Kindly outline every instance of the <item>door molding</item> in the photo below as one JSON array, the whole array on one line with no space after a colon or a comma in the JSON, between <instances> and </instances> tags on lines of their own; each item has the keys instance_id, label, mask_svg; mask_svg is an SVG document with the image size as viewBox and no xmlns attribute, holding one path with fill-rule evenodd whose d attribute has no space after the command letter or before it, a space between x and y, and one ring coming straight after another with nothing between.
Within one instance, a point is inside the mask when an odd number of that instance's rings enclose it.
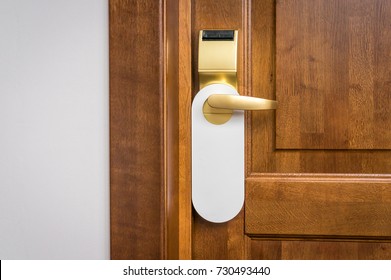
<instances>
[{"instance_id":1,"label":"door molding","mask_svg":"<svg viewBox=\"0 0 391 280\"><path fill-rule=\"evenodd\" d=\"M111 259L191 259L191 200L190 177L190 124L191 84L190 5L189 1L170 0L127 0L109 0L110 46L110 191Z\"/></svg>"}]
</instances>

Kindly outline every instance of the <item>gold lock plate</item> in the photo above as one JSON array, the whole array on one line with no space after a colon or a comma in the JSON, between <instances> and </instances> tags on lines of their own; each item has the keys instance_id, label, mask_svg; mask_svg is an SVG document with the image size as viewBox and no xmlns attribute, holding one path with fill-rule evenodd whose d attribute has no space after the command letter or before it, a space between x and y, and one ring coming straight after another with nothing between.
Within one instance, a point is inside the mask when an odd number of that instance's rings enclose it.
<instances>
[{"instance_id":1,"label":"gold lock plate","mask_svg":"<svg viewBox=\"0 0 391 280\"><path fill-rule=\"evenodd\" d=\"M211 84L222 83L234 87L237 91L237 54L238 34L238 30L201 30L199 36L198 70L199 74L199 87L201 89ZM226 122L231 118L233 111L229 109L212 108L206 101L203 109L205 118L210 122L214 124L222 124Z\"/></svg>"}]
</instances>

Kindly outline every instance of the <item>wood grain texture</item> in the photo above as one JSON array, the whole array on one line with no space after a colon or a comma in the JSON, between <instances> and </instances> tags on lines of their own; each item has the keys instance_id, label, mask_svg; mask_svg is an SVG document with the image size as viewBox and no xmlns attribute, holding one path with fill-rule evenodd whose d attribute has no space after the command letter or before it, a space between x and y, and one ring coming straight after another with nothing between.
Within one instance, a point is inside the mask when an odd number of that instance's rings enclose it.
<instances>
[{"instance_id":1,"label":"wood grain texture","mask_svg":"<svg viewBox=\"0 0 391 280\"><path fill-rule=\"evenodd\" d=\"M246 146L247 164L247 174L270 173L320 173L385 174L391 173L391 151L374 149L362 150L352 150L346 149L342 146L336 150L285 150L276 148L275 115L271 112L251 112L250 117L251 122L247 122L247 142ZM285 19L279 17L275 10L278 5L288 2L293 5L297 1L279 1L277 5L274 0L265 0L261 1L252 1L250 33L251 37L251 57L250 86L249 95L266 98L275 99L276 77L276 44L280 38L276 38L276 21ZM382 137L383 144L388 145L391 141L389 134L391 130L388 119L391 115L389 111L391 107L389 103L389 84L390 76L389 57L386 53L391 47L386 44L378 43L376 47L377 60L383 57L383 63L378 62L376 67L381 68L378 73L383 73L378 78L384 81L377 83L377 94L382 96L383 101L376 101L375 115L382 115L382 121L376 123L373 118L374 133L378 140ZM376 32L388 38L390 30L383 25L388 22L390 18L384 18L385 9L391 1L373 1L379 7L378 12L383 20L378 22ZM284 110L284 106L280 106L275 112L282 117L287 114ZM359 8L364 10L369 1L362 1L362 7L358 5L355 13L359 14ZM350 129L357 130L357 125L351 124L343 124ZM350 108L355 110L356 103L361 107L362 102L350 103ZM350 65L350 73L355 73L355 65ZM301 32L297 32L297 42L301 40ZM284 141L290 141L291 137L287 134ZM316 1L309 1L307 5L312 5ZM361 52L359 47L355 47L356 52ZM363 79L361 83L367 83ZM286 81L280 81L282 85ZM363 51L362 56L367 54Z\"/></svg>"},{"instance_id":2,"label":"wood grain texture","mask_svg":"<svg viewBox=\"0 0 391 280\"><path fill-rule=\"evenodd\" d=\"M191 112L192 90L192 63L191 56L192 52L191 47L191 11L192 13L191 1L179 1L179 45L178 49L179 53L179 67L178 71L179 79L179 210L179 259L191 259L192 255L192 215L191 192Z\"/></svg>"},{"instance_id":3,"label":"wood grain texture","mask_svg":"<svg viewBox=\"0 0 391 280\"><path fill-rule=\"evenodd\" d=\"M391 89L391 58L389 54L391 49L391 2L387 0L362 0L358 1L322 0L310 1L304 0L286 1L278 1L276 23L276 58L277 62L276 95L279 105L276 130L276 148L284 149L391 149L391 98L389 93Z\"/></svg>"},{"instance_id":4,"label":"wood grain texture","mask_svg":"<svg viewBox=\"0 0 391 280\"><path fill-rule=\"evenodd\" d=\"M282 260L372 260L383 259L387 260L391 259L391 243L387 242L368 242L346 241L328 241L324 240L320 241L306 240L272 240L252 239L249 259Z\"/></svg>"},{"instance_id":5,"label":"wood grain texture","mask_svg":"<svg viewBox=\"0 0 391 280\"><path fill-rule=\"evenodd\" d=\"M164 176L163 117L163 83L162 66L160 62L162 58L162 7L160 1L110 0L110 177L111 195L110 199L111 215L111 259L159 259L164 256L163 225L162 216L164 212L163 202Z\"/></svg>"},{"instance_id":6,"label":"wood grain texture","mask_svg":"<svg viewBox=\"0 0 391 280\"><path fill-rule=\"evenodd\" d=\"M355 237L387 238L391 239L391 192L389 187L391 183L391 176L354 178L354 176L349 177L337 176L325 176L319 175L310 177L296 176L253 178L247 178L246 191L246 214L245 219L246 233L252 235L256 234L277 235L312 236L341 236L350 238Z\"/></svg>"},{"instance_id":7,"label":"wood grain texture","mask_svg":"<svg viewBox=\"0 0 391 280\"><path fill-rule=\"evenodd\" d=\"M165 45L167 49L166 54L165 66L166 71L165 102L165 142L166 150L165 154L166 164L166 187L167 191L166 196L166 236L167 250L165 258L170 259L191 259L191 179L190 168L191 164L190 143L191 138L190 131L191 85L191 44L190 36L191 32L190 27L191 23L190 16L191 7L189 1L167 0L165 7Z\"/></svg>"},{"instance_id":8,"label":"wood grain texture","mask_svg":"<svg viewBox=\"0 0 391 280\"><path fill-rule=\"evenodd\" d=\"M166 246L165 259L179 259L179 214L180 210L179 205L179 76L178 72L179 54L179 4L177 0L166 0L164 8L164 47L167 49L163 52L166 54L164 62L165 68L165 74L164 115L165 119L164 123L165 145L165 165L166 187L165 202L167 215L165 215L166 221L166 229L165 236Z\"/></svg>"},{"instance_id":9,"label":"wood grain texture","mask_svg":"<svg viewBox=\"0 0 391 280\"><path fill-rule=\"evenodd\" d=\"M249 69L248 73L249 77L248 81L249 95L261 98L275 100L275 25L275 0L269 0L257 1L251 1L250 18L248 32L250 37L249 44L250 49L248 53ZM246 173L249 175L254 172L272 172L276 169L275 138L275 113L273 109L272 111L257 111L247 112L248 117L246 125Z\"/></svg>"},{"instance_id":10,"label":"wood grain texture","mask_svg":"<svg viewBox=\"0 0 391 280\"><path fill-rule=\"evenodd\" d=\"M247 253L246 248L246 240L247 238L244 234L243 222L244 218L244 211L242 210L236 217L227 223L215 224L208 222L194 212L193 233L193 259L219 260L234 259L245 259Z\"/></svg>"},{"instance_id":11,"label":"wood grain texture","mask_svg":"<svg viewBox=\"0 0 391 280\"><path fill-rule=\"evenodd\" d=\"M353 235L363 240L370 238L390 239L390 192L391 154L389 150L380 150L376 148L389 146L391 142L389 118L390 114L389 93L390 63L386 50L390 51L389 29L387 25L390 1L322 1L323 7L313 11L308 8L318 5L321 1L253 1L251 3L250 37L250 95L276 100L275 91L280 99L288 91L281 91L281 87L293 88L294 84L281 75L284 67L298 64L314 68L294 72L302 78L305 73L306 82L324 85L313 75L316 71L324 76L331 66L329 60L325 65L309 59L293 59L287 55L284 64L278 56L287 39L279 33L276 24L292 29L295 22L306 19L308 29L296 30L294 34L290 34L294 47L315 48L320 56L331 53L329 49L320 51L321 46L316 41L318 34L313 34L314 38L308 37L310 28L319 28L317 22L332 13L339 17L345 12L355 15L349 25L349 38L342 38L338 35L339 29L330 30L334 35L332 39L339 38L338 44L344 44L343 40L347 40L353 54L348 54L351 62L345 75L350 75L348 83L359 82L362 89L356 94L357 89L348 85L348 107L351 113L340 115L349 117L349 123L344 123L347 119L331 116L331 125L345 127L349 134L349 145L334 146L336 150L309 150L297 149L285 150L276 144L278 137L290 145L291 135L276 134L275 115L271 112L252 112L247 124L246 159L246 233L252 236L263 236L267 234L277 236L276 241L250 240L249 258L258 259L365 259L390 258L390 245L386 243L356 242L358 254L345 253L348 242L331 240L317 244L311 238L293 242L287 239L289 235L311 235L316 233L334 239L342 234L349 240ZM295 121L309 130L331 129L318 121L328 121L315 110L303 112L310 117L291 119L281 103L276 112L278 118L287 118L278 129L292 129L284 127ZM301 104L290 103L292 112L297 113L305 106L325 107L324 94L313 91ZM364 16L362 23L357 17L367 13L367 6L376 5L377 18ZM332 4L356 6L351 10L333 11ZM320 144L314 138L309 144L304 139L297 147L304 148ZM281 13L279 5L297 5L296 9L286 9L287 16ZM332 86L339 88L347 87L345 83L339 76ZM366 96L369 86L373 86L374 98ZM380 38L384 33L385 43L375 43L374 37ZM375 120L380 112L385 113L378 124ZM367 104L373 115L364 115ZM364 69L367 62L373 63L372 68ZM378 23L363 28L369 21ZM359 28L370 35L358 34ZM338 104L342 101L338 96L333 96ZM366 150L357 150L364 142ZM301 133L296 126L291 133ZM329 6L324 15L319 11ZM320 14L314 19L312 12ZM373 50L365 47L373 44ZM384 58L383 63L378 62L380 57ZM376 58L370 58L372 51ZM363 124L368 120L372 124ZM375 76L378 81L375 86Z\"/></svg>"}]
</instances>

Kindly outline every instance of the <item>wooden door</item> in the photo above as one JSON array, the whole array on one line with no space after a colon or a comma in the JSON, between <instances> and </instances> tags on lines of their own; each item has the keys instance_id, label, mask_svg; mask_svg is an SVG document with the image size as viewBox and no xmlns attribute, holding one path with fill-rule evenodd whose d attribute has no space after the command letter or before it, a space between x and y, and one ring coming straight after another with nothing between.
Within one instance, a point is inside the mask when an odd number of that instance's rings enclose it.
<instances>
[{"instance_id":1,"label":"wooden door","mask_svg":"<svg viewBox=\"0 0 391 280\"><path fill-rule=\"evenodd\" d=\"M182 1L167 0L159 3L155 1L111 1L111 78L111 118L112 258L265 259L391 259L391 0L228 0L212 1L204 0ZM197 62L197 38L199 30L208 28L239 29L238 81L240 94L278 100L279 106L276 112L254 112L246 114L246 200L242 212L229 223L213 224L202 219L191 209L190 194L190 100L198 90Z\"/></svg>"}]
</instances>

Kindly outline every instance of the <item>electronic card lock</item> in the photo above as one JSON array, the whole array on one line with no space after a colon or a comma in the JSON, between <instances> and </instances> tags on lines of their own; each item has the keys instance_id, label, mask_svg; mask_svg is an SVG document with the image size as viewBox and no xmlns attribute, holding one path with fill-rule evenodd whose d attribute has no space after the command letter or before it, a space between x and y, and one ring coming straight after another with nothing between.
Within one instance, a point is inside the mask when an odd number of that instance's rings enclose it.
<instances>
[{"instance_id":1,"label":"electronic card lock","mask_svg":"<svg viewBox=\"0 0 391 280\"><path fill-rule=\"evenodd\" d=\"M192 200L194 208L200 216L211 222L220 223L228 221L235 217L241 210L244 202L244 110L258 110L277 109L277 101L240 95L237 91L237 64L238 30L201 30L199 36L198 64L199 82L199 90L194 99L192 105Z\"/></svg>"}]
</instances>

